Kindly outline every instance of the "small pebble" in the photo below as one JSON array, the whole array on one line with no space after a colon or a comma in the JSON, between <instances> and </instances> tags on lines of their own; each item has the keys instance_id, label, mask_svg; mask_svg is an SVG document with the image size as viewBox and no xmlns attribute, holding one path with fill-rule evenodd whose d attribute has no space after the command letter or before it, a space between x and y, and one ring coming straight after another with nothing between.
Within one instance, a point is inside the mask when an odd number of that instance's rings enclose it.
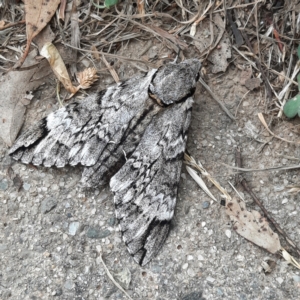
<instances>
[{"instance_id":1,"label":"small pebble","mask_svg":"<svg viewBox=\"0 0 300 300\"><path fill-rule=\"evenodd\" d=\"M68 229L68 233L73 236L75 236L80 226L80 223L78 222L71 222Z\"/></svg>"},{"instance_id":2,"label":"small pebble","mask_svg":"<svg viewBox=\"0 0 300 300\"><path fill-rule=\"evenodd\" d=\"M57 203L57 202L53 197L49 197L49 198L44 199L41 204L41 211L44 215L45 214L49 212L54 208L56 207Z\"/></svg>"},{"instance_id":3,"label":"small pebble","mask_svg":"<svg viewBox=\"0 0 300 300\"><path fill-rule=\"evenodd\" d=\"M282 284L284 280L280 277L279 277L275 279L277 280L276 281L280 284Z\"/></svg>"},{"instance_id":4,"label":"small pebble","mask_svg":"<svg viewBox=\"0 0 300 300\"><path fill-rule=\"evenodd\" d=\"M188 263L184 263L186 264L183 264L182 269L185 270L188 268Z\"/></svg>"},{"instance_id":5,"label":"small pebble","mask_svg":"<svg viewBox=\"0 0 300 300\"><path fill-rule=\"evenodd\" d=\"M230 240L231 236L231 230L227 229L226 231L225 229L225 234Z\"/></svg>"},{"instance_id":6,"label":"small pebble","mask_svg":"<svg viewBox=\"0 0 300 300\"><path fill-rule=\"evenodd\" d=\"M73 281L69 280L67 280L64 285L65 288L69 290L73 289L75 285Z\"/></svg>"},{"instance_id":7,"label":"small pebble","mask_svg":"<svg viewBox=\"0 0 300 300\"><path fill-rule=\"evenodd\" d=\"M109 218L109 220L107 222L108 225L110 226L114 226L116 220L115 217L113 217Z\"/></svg>"},{"instance_id":8,"label":"small pebble","mask_svg":"<svg viewBox=\"0 0 300 300\"><path fill-rule=\"evenodd\" d=\"M4 191L8 189L8 181L5 179L4 179L0 181L0 190L3 190Z\"/></svg>"},{"instance_id":9,"label":"small pebble","mask_svg":"<svg viewBox=\"0 0 300 300\"><path fill-rule=\"evenodd\" d=\"M292 277L295 282L295 283L299 283L300 281L300 276L296 275L292 276Z\"/></svg>"},{"instance_id":10,"label":"small pebble","mask_svg":"<svg viewBox=\"0 0 300 300\"><path fill-rule=\"evenodd\" d=\"M86 233L86 234L88 238L97 239L101 239L106 237L110 235L111 234L110 230L106 229L105 230L101 230L97 228L93 227L89 227Z\"/></svg>"},{"instance_id":11,"label":"small pebble","mask_svg":"<svg viewBox=\"0 0 300 300\"><path fill-rule=\"evenodd\" d=\"M204 261L204 257L202 255L198 255L198 260L200 261Z\"/></svg>"},{"instance_id":12,"label":"small pebble","mask_svg":"<svg viewBox=\"0 0 300 300\"><path fill-rule=\"evenodd\" d=\"M30 189L31 185L27 183L24 183L23 185L23 189L27 191Z\"/></svg>"},{"instance_id":13,"label":"small pebble","mask_svg":"<svg viewBox=\"0 0 300 300\"><path fill-rule=\"evenodd\" d=\"M209 282L212 283L216 280L215 279L209 276L205 279Z\"/></svg>"},{"instance_id":14,"label":"small pebble","mask_svg":"<svg viewBox=\"0 0 300 300\"><path fill-rule=\"evenodd\" d=\"M202 208L206 209L210 206L210 202L206 201L205 200L202 204Z\"/></svg>"},{"instance_id":15,"label":"small pebble","mask_svg":"<svg viewBox=\"0 0 300 300\"><path fill-rule=\"evenodd\" d=\"M223 296L224 293L223 292L220 288L217 288L217 292L219 296Z\"/></svg>"},{"instance_id":16,"label":"small pebble","mask_svg":"<svg viewBox=\"0 0 300 300\"><path fill-rule=\"evenodd\" d=\"M205 298L202 298L202 292L193 292L191 293L186 295L181 299L184 300L205 300Z\"/></svg>"}]
</instances>

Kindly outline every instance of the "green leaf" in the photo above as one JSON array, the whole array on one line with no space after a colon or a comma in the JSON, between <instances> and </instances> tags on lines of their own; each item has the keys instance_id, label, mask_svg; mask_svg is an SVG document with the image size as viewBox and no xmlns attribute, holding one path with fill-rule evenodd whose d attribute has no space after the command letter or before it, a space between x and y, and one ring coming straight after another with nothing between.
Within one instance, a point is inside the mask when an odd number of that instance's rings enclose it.
<instances>
[{"instance_id":1,"label":"green leaf","mask_svg":"<svg viewBox=\"0 0 300 300\"><path fill-rule=\"evenodd\" d=\"M300 72L297 76L298 85L298 89L300 92Z\"/></svg>"},{"instance_id":2,"label":"green leaf","mask_svg":"<svg viewBox=\"0 0 300 300\"><path fill-rule=\"evenodd\" d=\"M300 93L293 98L291 99L284 105L283 110L284 114L289 118L293 118L294 117L298 114L300 117Z\"/></svg>"},{"instance_id":3,"label":"green leaf","mask_svg":"<svg viewBox=\"0 0 300 300\"><path fill-rule=\"evenodd\" d=\"M104 8L109 8L109 7L117 4L118 2L118 0L105 0L104 5L99 5L93 2L93 4L95 7L103 9Z\"/></svg>"},{"instance_id":4,"label":"green leaf","mask_svg":"<svg viewBox=\"0 0 300 300\"><path fill-rule=\"evenodd\" d=\"M297 49L298 60L299 59L300 61L300 44Z\"/></svg>"}]
</instances>

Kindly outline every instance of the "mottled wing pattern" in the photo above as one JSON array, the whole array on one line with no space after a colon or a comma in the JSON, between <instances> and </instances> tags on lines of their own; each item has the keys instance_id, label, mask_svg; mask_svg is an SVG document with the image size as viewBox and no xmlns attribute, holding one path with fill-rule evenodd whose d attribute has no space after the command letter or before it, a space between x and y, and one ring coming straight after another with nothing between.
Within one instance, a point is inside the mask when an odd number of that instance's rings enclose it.
<instances>
[{"instance_id":1,"label":"mottled wing pattern","mask_svg":"<svg viewBox=\"0 0 300 300\"><path fill-rule=\"evenodd\" d=\"M12 157L25 163L30 163L37 165L63 167L68 164L73 166L79 164L86 166L83 173L82 182L87 186L97 186L105 181L107 173L112 172L113 166L124 163L124 156L132 154L146 127L160 107L149 98L148 87L156 70L151 70L146 76L132 79L111 87L99 93L92 94L83 100L72 103L52 113L31 127L18 139L10 150Z\"/></svg>"},{"instance_id":2,"label":"mottled wing pattern","mask_svg":"<svg viewBox=\"0 0 300 300\"><path fill-rule=\"evenodd\" d=\"M191 97L185 101L171 106L157 114L147 128L139 144L134 152L121 169L112 178L110 182L110 186L114 194L114 199L116 212L116 216L120 223L120 228L128 250L135 260L142 266L148 263L158 252L165 240L169 231L170 222L173 217L177 194L177 189L180 177L182 162L186 144L188 127L190 122L192 103L193 101Z\"/></svg>"}]
</instances>

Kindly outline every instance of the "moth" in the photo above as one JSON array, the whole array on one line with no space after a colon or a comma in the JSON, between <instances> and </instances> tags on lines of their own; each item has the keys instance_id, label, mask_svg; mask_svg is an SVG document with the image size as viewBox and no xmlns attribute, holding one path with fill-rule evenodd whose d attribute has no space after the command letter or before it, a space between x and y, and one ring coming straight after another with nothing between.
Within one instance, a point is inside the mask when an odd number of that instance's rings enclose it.
<instances>
[{"instance_id":1,"label":"moth","mask_svg":"<svg viewBox=\"0 0 300 300\"><path fill-rule=\"evenodd\" d=\"M32 126L17 139L9 152L13 158L27 164L49 167L58 167L82 165L83 169L81 186L93 188L106 184L110 177L110 187L114 195L115 212L126 247L136 262L143 266L149 262L160 250L168 234L176 203L177 191L190 121L194 94L201 66L200 60L190 59L179 63L169 63L157 69L153 69L143 76L133 78L88 96L83 100L74 102L50 114Z\"/></svg>"}]
</instances>

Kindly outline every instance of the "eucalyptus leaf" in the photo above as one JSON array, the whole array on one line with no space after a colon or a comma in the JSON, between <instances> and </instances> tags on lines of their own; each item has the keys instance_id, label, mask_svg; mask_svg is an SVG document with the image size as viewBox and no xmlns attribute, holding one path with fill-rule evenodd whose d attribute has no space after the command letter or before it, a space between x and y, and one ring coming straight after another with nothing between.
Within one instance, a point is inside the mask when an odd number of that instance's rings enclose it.
<instances>
[{"instance_id":1,"label":"eucalyptus leaf","mask_svg":"<svg viewBox=\"0 0 300 300\"><path fill-rule=\"evenodd\" d=\"M300 94L298 94L298 95L291 99L284 105L283 110L284 114L289 118L292 118L296 116L297 114L300 115Z\"/></svg>"},{"instance_id":2,"label":"eucalyptus leaf","mask_svg":"<svg viewBox=\"0 0 300 300\"><path fill-rule=\"evenodd\" d=\"M117 4L118 2L118 0L105 0L104 5L99 5L93 2L93 4L95 7L103 9L104 8L109 8L109 7Z\"/></svg>"},{"instance_id":3,"label":"eucalyptus leaf","mask_svg":"<svg viewBox=\"0 0 300 300\"><path fill-rule=\"evenodd\" d=\"M300 44L297 49L298 60L299 59L300 61Z\"/></svg>"}]
</instances>

